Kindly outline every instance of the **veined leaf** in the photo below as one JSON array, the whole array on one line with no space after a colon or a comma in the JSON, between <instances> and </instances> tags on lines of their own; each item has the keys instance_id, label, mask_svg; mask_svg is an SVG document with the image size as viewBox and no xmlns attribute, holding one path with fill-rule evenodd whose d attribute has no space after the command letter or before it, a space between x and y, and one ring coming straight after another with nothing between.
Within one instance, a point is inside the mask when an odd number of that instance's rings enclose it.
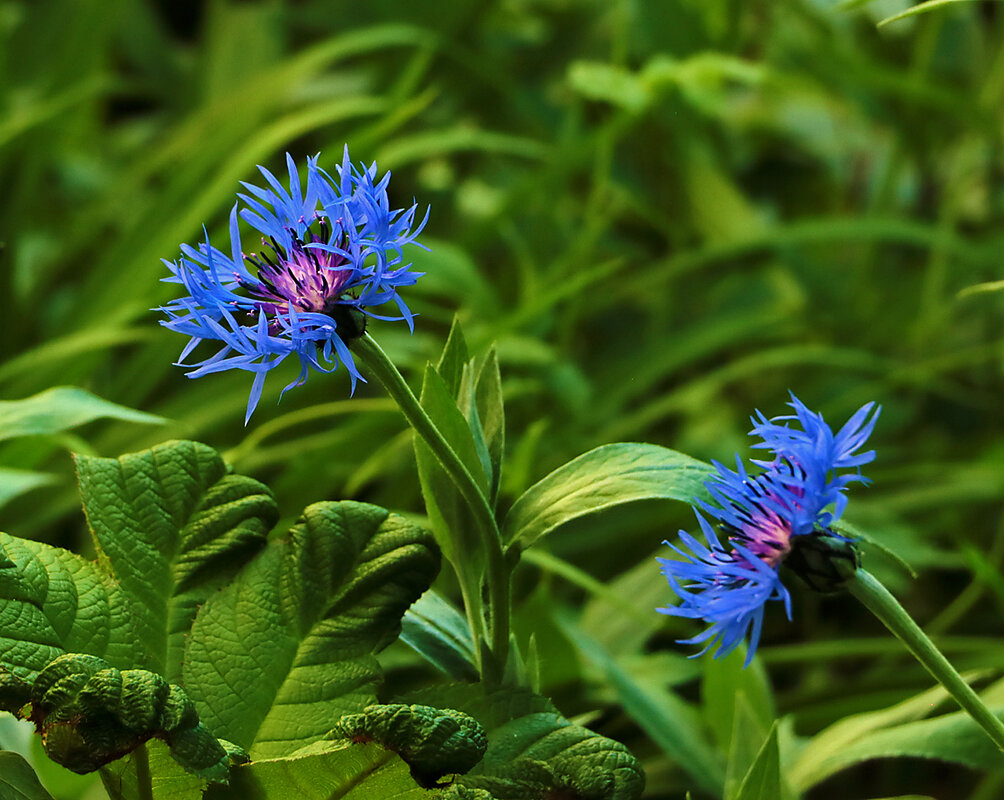
<instances>
[{"instance_id":1,"label":"veined leaf","mask_svg":"<svg viewBox=\"0 0 1004 800\"><path fill-rule=\"evenodd\" d=\"M264 546L267 534L279 515L271 492L261 483L245 476L230 475L216 451L202 444L178 441L116 459L77 457L77 467L85 513L101 558L128 597L128 607L116 611L129 616L148 657L149 668L171 681L178 681L185 636L200 604L227 582ZM93 652L79 647L72 652Z\"/></svg>"},{"instance_id":2,"label":"veined leaf","mask_svg":"<svg viewBox=\"0 0 1004 800\"><path fill-rule=\"evenodd\" d=\"M398 637L403 612L428 588L439 568L439 555L429 534L400 517L366 503L342 502L310 505L286 538L271 541L266 550L199 610L185 650L184 683L206 724L218 735L247 748L256 760L283 757L323 737L341 715L358 712L375 703L381 669L373 654Z\"/></svg>"},{"instance_id":3,"label":"veined leaf","mask_svg":"<svg viewBox=\"0 0 1004 800\"><path fill-rule=\"evenodd\" d=\"M62 549L0 534L0 547L13 564L0 572L0 665L21 678L31 679L55 657L67 652L97 655L119 669L142 667L176 682L184 638L197 605L231 576L264 544L266 533L278 514L269 490L253 479L227 475L223 462L213 449L193 442L173 442L118 459L77 458L81 491L99 560L93 563Z\"/></svg>"},{"instance_id":4,"label":"veined leaf","mask_svg":"<svg viewBox=\"0 0 1004 800\"><path fill-rule=\"evenodd\" d=\"M30 684L9 674L0 675L0 709L32 720L41 734L45 751L53 761L79 774L93 772L156 737L167 742L173 758L187 770L205 780L222 783L228 780L231 756L246 761L246 754L216 739L201 723L193 705L181 688L146 670L118 670L94 655L65 654L51 661Z\"/></svg>"},{"instance_id":5,"label":"veined leaf","mask_svg":"<svg viewBox=\"0 0 1004 800\"><path fill-rule=\"evenodd\" d=\"M711 473L711 467L693 458L657 445L636 443L617 443L598 447L565 464L528 489L515 503L504 521L502 533L505 542L526 548L541 537L570 520L628 502L657 498L674 499L689 502L696 496L705 496L704 482Z\"/></svg>"}]
</instances>

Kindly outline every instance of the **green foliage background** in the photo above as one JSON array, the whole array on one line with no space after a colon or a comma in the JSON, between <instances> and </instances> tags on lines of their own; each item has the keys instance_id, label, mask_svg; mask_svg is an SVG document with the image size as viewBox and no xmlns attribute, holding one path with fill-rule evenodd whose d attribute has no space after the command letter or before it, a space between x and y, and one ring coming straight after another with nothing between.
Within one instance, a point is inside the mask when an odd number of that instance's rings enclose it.
<instances>
[{"instance_id":1,"label":"green foliage background","mask_svg":"<svg viewBox=\"0 0 1004 800\"><path fill-rule=\"evenodd\" d=\"M1002 664L1004 439L1002 435L1002 323L1004 8L995 3L956 3L876 28L907 3L812 0L563 0L273 1L36 0L0 3L0 400L15 400L66 384L167 421L102 407L60 424L58 433L0 434L0 473L3 528L13 534L81 550L87 540L67 450L111 457L180 436L219 447L238 471L269 483L286 523L312 501L355 499L414 515L422 510L410 435L392 405L371 382L349 400L346 376L316 377L275 404L292 371L273 377L251 425L242 425L249 375L226 374L190 381L172 365L184 342L158 326L151 309L173 296L160 261L208 231L220 237L239 180L255 180L255 163L279 168L284 151L336 160L347 141L354 156L393 170L392 198L432 207L424 251L412 256L427 274L409 296L420 315L415 335L378 322L370 330L417 385L425 361L436 358L456 311L474 352L497 340L508 416L502 507L552 469L594 446L619 440L651 441L709 460L745 451L749 412L780 413L789 389L837 423L868 399L883 403L871 489L854 487L849 520L920 571L914 582L877 549L866 558L962 669L988 669ZM683 504L652 500L574 522L555 532L516 574L517 629L540 653L540 686L568 716L595 713L592 726L628 745L646 764L650 799L708 790L680 765L681 753L699 765L706 754L681 748L659 692L670 685L703 707L719 746L730 743L736 679L672 643L694 627L652 613L671 598L652 558L691 516ZM851 600L796 593L793 624L769 614L761 654L777 697L765 699L804 736L853 713L881 709L930 687L930 679ZM809 792L812 800L916 794L979 800L1000 796L1004 775L917 761L882 760L843 772ZM420 688L432 676L412 652L397 644L383 655L391 693ZM50 790L60 799L95 791L89 783L56 776ZM17 733L1 729L0 743L9 748Z\"/></svg>"}]
</instances>

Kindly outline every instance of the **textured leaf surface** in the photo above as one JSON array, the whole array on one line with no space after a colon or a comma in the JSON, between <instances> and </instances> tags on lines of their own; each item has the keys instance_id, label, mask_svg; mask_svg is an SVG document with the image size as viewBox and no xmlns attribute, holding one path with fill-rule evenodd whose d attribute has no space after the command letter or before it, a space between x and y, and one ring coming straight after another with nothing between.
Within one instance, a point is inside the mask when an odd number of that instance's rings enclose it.
<instances>
[{"instance_id":1,"label":"textured leaf surface","mask_svg":"<svg viewBox=\"0 0 1004 800\"><path fill-rule=\"evenodd\" d=\"M526 491L514 504L503 524L503 539L508 545L517 542L524 548L559 526L573 519L624 503L646 499L664 498L690 502L695 496L705 496L703 482L711 473L710 466L693 458L656 445L633 443L616 443L596 448L563 465Z\"/></svg>"},{"instance_id":2,"label":"textured leaf surface","mask_svg":"<svg viewBox=\"0 0 1004 800\"><path fill-rule=\"evenodd\" d=\"M209 781L226 782L230 765L229 750L201 725L193 705L181 688L146 670L118 670L94 655L66 654L54 660L29 684L9 674L0 675L0 709L20 716L30 702L28 715L40 732L46 753L53 761L79 774L92 772L134 750L153 737L163 739L170 748L172 757L187 770Z\"/></svg>"},{"instance_id":3,"label":"textured leaf surface","mask_svg":"<svg viewBox=\"0 0 1004 800\"><path fill-rule=\"evenodd\" d=\"M140 423L157 424L165 422L164 418L134 410L102 399L82 389L64 386L52 388L28 398L12 401L0 401L0 441L21 436L55 433L66 430L100 418L113 418Z\"/></svg>"},{"instance_id":4,"label":"textured leaf surface","mask_svg":"<svg viewBox=\"0 0 1004 800\"><path fill-rule=\"evenodd\" d=\"M272 493L262 484L245 476L229 475L220 456L213 449L197 443L177 441L116 459L78 457L77 465L85 512L100 555L130 600L129 609L140 641L149 655L149 668L172 681L178 681L185 636L200 604L231 577L264 546L268 531L279 517Z\"/></svg>"},{"instance_id":5,"label":"textured leaf surface","mask_svg":"<svg viewBox=\"0 0 1004 800\"><path fill-rule=\"evenodd\" d=\"M483 758L487 745L487 738L484 730L474 718L462 712L419 705L388 704L369 706L363 713L347 715L341 718L325 738L329 740L345 740L355 743L373 741L401 756L410 767L412 776L423 786L433 789L445 775L467 773Z\"/></svg>"},{"instance_id":6,"label":"textured leaf surface","mask_svg":"<svg viewBox=\"0 0 1004 800\"><path fill-rule=\"evenodd\" d=\"M281 758L324 736L341 715L357 712L374 703L381 670L373 654L398 636L404 611L427 589L438 571L439 555L429 533L378 507L357 503L318 503L307 508L286 539L273 540L262 554L200 609L188 640L184 668L184 683L207 726L220 736L249 749L255 759Z\"/></svg>"},{"instance_id":7,"label":"textured leaf surface","mask_svg":"<svg viewBox=\"0 0 1004 800\"><path fill-rule=\"evenodd\" d=\"M0 800L54 800L42 786L30 765L18 754L11 752L0 752Z\"/></svg>"},{"instance_id":8,"label":"textured leaf surface","mask_svg":"<svg viewBox=\"0 0 1004 800\"><path fill-rule=\"evenodd\" d=\"M89 653L103 658L117 667L144 666L150 662L149 654L139 642L126 595L108 572L94 563L61 549L0 534L0 548L13 564L0 570L0 666L30 681L53 659L67 652Z\"/></svg>"}]
</instances>

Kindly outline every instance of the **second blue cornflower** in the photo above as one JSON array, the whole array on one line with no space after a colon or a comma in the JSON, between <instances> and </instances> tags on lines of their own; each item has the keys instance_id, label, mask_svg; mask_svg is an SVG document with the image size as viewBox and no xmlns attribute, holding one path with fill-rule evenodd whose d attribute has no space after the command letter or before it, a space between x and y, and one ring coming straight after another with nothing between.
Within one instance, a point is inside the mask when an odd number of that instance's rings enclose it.
<instances>
[{"instance_id":1,"label":"second blue cornflower","mask_svg":"<svg viewBox=\"0 0 1004 800\"><path fill-rule=\"evenodd\" d=\"M766 602L781 601L790 619L791 598L778 573L782 563L795 566L813 588L827 588L841 578L842 568L834 565L834 558L843 558L854 568L857 557L847 540L830 530L846 506L845 488L853 481L866 481L858 469L875 458L874 451L859 452L874 427L879 411L873 402L861 407L835 435L823 418L792 395L794 415L768 419L757 412L751 434L763 440L754 446L771 450L774 458L753 462L764 470L750 476L737 455L735 471L715 462L716 474L704 484L714 502L697 501L696 513L705 543L681 530L682 547L667 543L682 559L658 559L671 588L681 601L678 605L659 609L660 613L705 620L710 626L700 634L681 643L707 643L702 652L715 647L714 657L724 657L749 636L746 664L752 659L760 638ZM716 525L725 539L724 545L715 532Z\"/></svg>"}]
</instances>

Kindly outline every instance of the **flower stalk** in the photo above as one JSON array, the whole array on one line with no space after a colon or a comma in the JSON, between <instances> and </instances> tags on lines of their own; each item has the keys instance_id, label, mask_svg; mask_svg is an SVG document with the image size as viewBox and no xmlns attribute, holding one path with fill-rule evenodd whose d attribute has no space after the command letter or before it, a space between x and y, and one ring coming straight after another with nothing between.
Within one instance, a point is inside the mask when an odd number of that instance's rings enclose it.
<instances>
[{"instance_id":1,"label":"flower stalk","mask_svg":"<svg viewBox=\"0 0 1004 800\"><path fill-rule=\"evenodd\" d=\"M896 636L928 671L951 695L966 712L981 726L1000 749L1004 752L1004 724L985 704L895 598L877 579L865 570L858 569L853 578L846 583L846 588Z\"/></svg>"},{"instance_id":2,"label":"flower stalk","mask_svg":"<svg viewBox=\"0 0 1004 800\"><path fill-rule=\"evenodd\" d=\"M499 529L489 502L465 465L430 417L386 353L367 332L353 342L353 353L380 382L399 407L411 426L429 447L458 490L474 516L487 558L487 584L490 607L487 637L494 663L485 665L478 654L480 672L483 678L496 679L501 676L507 656L510 622L510 571L504 556ZM480 587L474 588L471 575L459 575L463 587L468 619L476 642L484 636L484 626L479 603L472 602L480 592Z\"/></svg>"}]
</instances>

